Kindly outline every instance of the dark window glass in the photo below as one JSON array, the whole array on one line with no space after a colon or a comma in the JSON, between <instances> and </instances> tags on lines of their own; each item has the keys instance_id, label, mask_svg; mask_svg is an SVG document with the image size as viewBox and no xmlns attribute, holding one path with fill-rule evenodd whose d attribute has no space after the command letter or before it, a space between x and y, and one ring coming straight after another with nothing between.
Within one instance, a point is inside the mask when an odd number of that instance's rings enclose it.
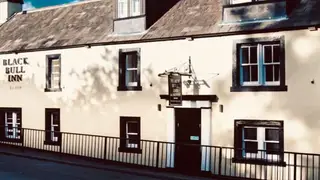
<instances>
[{"instance_id":1,"label":"dark window glass","mask_svg":"<svg viewBox=\"0 0 320 180\"><path fill-rule=\"evenodd\" d=\"M242 49L242 64L247 64L249 61L249 51L247 47L243 48Z\"/></svg>"},{"instance_id":2,"label":"dark window glass","mask_svg":"<svg viewBox=\"0 0 320 180\"><path fill-rule=\"evenodd\" d=\"M265 71L266 81L273 81L273 65L265 65L265 69L267 69Z\"/></svg>"},{"instance_id":3,"label":"dark window glass","mask_svg":"<svg viewBox=\"0 0 320 180\"><path fill-rule=\"evenodd\" d=\"M245 152L248 153L258 153L258 143L256 142L245 142Z\"/></svg>"},{"instance_id":4,"label":"dark window glass","mask_svg":"<svg viewBox=\"0 0 320 180\"><path fill-rule=\"evenodd\" d=\"M243 81L245 82L249 82L250 80L250 66L244 66L243 69Z\"/></svg>"},{"instance_id":5,"label":"dark window glass","mask_svg":"<svg viewBox=\"0 0 320 180\"><path fill-rule=\"evenodd\" d=\"M266 129L265 134L266 140L269 141L279 141L279 129Z\"/></svg>"},{"instance_id":6,"label":"dark window glass","mask_svg":"<svg viewBox=\"0 0 320 180\"><path fill-rule=\"evenodd\" d=\"M254 63L255 65L258 61L257 58L258 60L257 51L257 47L255 46L256 47L251 47L250 50L250 63L253 64Z\"/></svg>"},{"instance_id":7,"label":"dark window glass","mask_svg":"<svg viewBox=\"0 0 320 180\"><path fill-rule=\"evenodd\" d=\"M129 143L130 144L138 144L139 142L139 136L137 135L130 135L128 136L129 140L128 139Z\"/></svg>"},{"instance_id":8,"label":"dark window glass","mask_svg":"<svg viewBox=\"0 0 320 180\"><path fill-rule=\"evenodd\" d=\"M266 143L266 150L268 154L279 154L280 148L280 147L279 143Z\"/></svg>"},{"instance_id":9,"label":"dark window glass","mask_svg":"<svg viewBox=\"0 0 320 180\"><path fill-rule=\"evenodd\" d=\"M272 61L272 46L264 46L264 62L267 63L271 63Z\"/></svg>"},{"instance_id":10,"label":"dark window glass","mask_svg":"<svg viewBox=\"0 0 320 180\"><path fill-rule=\"evenodd\" d=\"M130 123L129 121L128 126L128 133L138 133L138 123Z\"/></svg>"},{"instance_id":11,"label":"dark window glass","mask_svg":"<svg viewBox=\"0 0 320 180\"><path fill-rule=\"evenodd\" d=\"M257 140L257 128L244 128L244 139L251 140Z\"/></svg>"},{"instance_id":12,"label":"dark window glass","mask_svg":"<svg viewBox=\"0 0 320 180\"><path fill-rule=\"evenodd\" d=\"M274 81L280 81L280 65L274 65Z\"/></svg>"},{"instance_id":13,"label":"dark window glass","mask_svg":"<svg viewBox=\"0 0 320 180\"><path fill-rule=\"evenodd\" d=\"M280 46L273 46L273 62L280 62Z\"/></svg>"},{"instance_id":14,"label":"dark window glass","mask_svg":"<svg viewBox=\"0 0 320 180\"><path fill-rule=\"evenodd\" d=\"M257 65L253 65L252 67L251 65L251 81L258 81L258 66Z\"/></svg>"}]
</instances>

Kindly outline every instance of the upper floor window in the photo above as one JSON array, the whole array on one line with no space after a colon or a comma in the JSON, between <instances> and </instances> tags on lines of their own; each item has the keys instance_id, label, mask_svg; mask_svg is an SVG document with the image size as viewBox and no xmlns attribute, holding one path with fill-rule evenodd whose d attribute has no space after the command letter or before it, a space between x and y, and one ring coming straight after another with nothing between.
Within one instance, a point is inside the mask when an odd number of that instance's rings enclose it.
<instances>
[{"instance_id":1,"label":"upper floor window","mask_svg":"<svg viewBox=\"0 0 320 180\"><path fill-rule=\"evenodd\" d=\"M253 120L236 120L235 125L235 152L236 160L253 162L257 162L262 161L268 163L283 163L283 128L283 121Z\"/></svg>"},{"instance_id":2,"label":"upper floor window","mask_svg":"<svg viewBox=\"0 0 320 180\"><path fill-rule=\"evenodd\" d=\"M284 48L284 44L283 39L251 39L235 42L234 50L235 54L233 78L233 85L232 90L236 91L241 89L241 91L245 90L254 91L265 91L269 90L276 91L282 91L287 89L285 85L285 71Z\"/></svg>"},{"instance_id":3,"label":"upper floor window","mask_svg":"<svg viewBox=\"0 0 320 180\"><path fill-rule=\"evenodd\" d=\"M120 50L119 57L119 85L118 90L141 90L140 75L140 49L129 49L125 50Z\"/></svg>"},{"instance_id":4,"label":"upper floor window","mask_svg":"<svg viewBox=\"0 0 320 180\"><path fill-rule=\"evenodd\" d=\"M117 17L120 18L124 18L129 17L142 15L142 0L117 0Z\"/></svg>"},{"instance_id":5,"label":"upper floor window","mask_svg":"<svg viewBox=\"0 0 320 180\"><path fill-rule=\"evenodd\" d=\"M60 55L49 55L47 56L46 71L46 91L61 91L61 60Z\"/></svg>"}]
</instances>

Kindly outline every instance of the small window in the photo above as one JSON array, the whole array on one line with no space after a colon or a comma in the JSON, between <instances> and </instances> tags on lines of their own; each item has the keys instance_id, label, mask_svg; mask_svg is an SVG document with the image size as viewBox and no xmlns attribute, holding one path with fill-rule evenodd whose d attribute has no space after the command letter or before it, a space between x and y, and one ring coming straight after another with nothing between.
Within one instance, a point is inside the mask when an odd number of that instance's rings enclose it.
<instances>
[{"instance_id":1,"label":"small window","mask_svg":"<svg viewBox=\"0 0 320 180\"><path fill-rule=\"evenodd\" d=\"M1 134L1 139L8 141L18 142L22 141L22 127L21 125L22 123L21 108L0 108L1 121L0 125L4 128L3 134Z\"/></svg>"},{"instance_id":2,"label":"small window","mask_svg":"<svg viewBox=\"0 0 320 180\"><path fill-rule=\"evenodd\" d=\"M61 141L60 134L60 109L45 109L45 132L46 130L45 137L45 143L47 144L56 145L60 145Z\"/></svg>"},{"instance_id":3,"label":"small window","mask_svg":"<svg viewBox=\"0 0 320 180\"><path fill-rule=\"evenodd\" d=\"M118 8L117 9L117 17L120 18L133 17L142 15L142 0L118 0L117 3Z\"/></svg>"},{"instance_id":4,"label":"small window","mask_svg":"<svg viewBox=\"0 0 320 180\"><path fill-rule=\"evenodd\" d=\"M270 41L262 39L252 39L247 41L239 42L235 42L235 53L236 51L233 72L233 84L232 91L286 91L287 89L285 82L285 71L284 48L283 41L279 39Z\"/></svg>"},{"instance_id":5,"label":"small window","mask_svg":"<svg viewBox=\"0 0 320 180\"><path fill-rule=\"evenodd\" d=\"M46 91L61 91L61 60L60 55L49 55L48 57L47 55L47 59L46 76Z\"/></svg>"},{"instance_id":6,"label":"small window","mask_svg":"<svg viewBox=\"0 0 320 180\"><path fill-rule=\"evenodd\" d=\"M283 121L275 121L253 120L236 120L235 124L235 150L236 160L245 161L246 163L250 162L257 163L261 162L270 163L283 163L283 127Z\"/></svg>"},{"instance_id":7,"label":"small window","mask_svg":"<svg viewBox=\"0 0 320 180\"><path fill-rule=\"evenodd\" d=\"M119 151L122 152L126 152L141 153L140 144L140 117L120 117L120 146Z\"/></svg>"},{"instance_id":8,"label":"small window","mask_svg":"<svg viewBox=\"0 0 320 180\"><path fill-rule=\"evenodd\" d=\"M129 51L131 50L127 51L121 51L119 57L120 55L119 62L119 85L118 90L140 90L142 89L140 83L140 51L138 50Z\"/></svg>"}]
</instances>

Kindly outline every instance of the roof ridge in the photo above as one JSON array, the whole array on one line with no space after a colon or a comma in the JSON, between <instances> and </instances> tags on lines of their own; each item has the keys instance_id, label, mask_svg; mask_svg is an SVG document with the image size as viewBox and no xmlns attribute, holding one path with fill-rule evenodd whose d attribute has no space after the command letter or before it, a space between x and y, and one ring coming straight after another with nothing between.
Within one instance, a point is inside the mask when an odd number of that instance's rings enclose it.
<instances>
[{"instance_id":1,"label":"roof ridge","mask_svg":"<svg viewBox=\"0 0 320 180\"><path fill-rule=\"evenodd\" d=\"M22 14L23 12L32 13L42 11L55 9L68 7L73 6L89 3L100 1L103 1L101 0L75 0L74 2L66 4L54 5L56 6L50 6L39 8L27 10L23 10L22 12L16 13L18 14Z\"/></svg>"}]
</instances>

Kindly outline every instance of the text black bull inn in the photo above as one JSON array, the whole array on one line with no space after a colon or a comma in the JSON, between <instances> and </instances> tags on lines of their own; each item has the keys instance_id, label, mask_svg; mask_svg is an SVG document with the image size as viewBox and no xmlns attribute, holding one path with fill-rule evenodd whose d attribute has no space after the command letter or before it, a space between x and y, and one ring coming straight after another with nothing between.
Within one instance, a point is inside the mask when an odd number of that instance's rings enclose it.
<instances>
[{"instance_id":1,"label":"text black bull inn","mask_svg":"<svg viewBox=\"0 0 320 180\"><path fill-rule=\"evenodd\" d=\"M13 59L3 59L3 65L5 68L5 72L8 76L8 82L19 82L23 80L23 75L25 72L25 65L27 65L29 64L27 60L29 59L27 58L15 58Z\"/></svg>"}]
</instances>

